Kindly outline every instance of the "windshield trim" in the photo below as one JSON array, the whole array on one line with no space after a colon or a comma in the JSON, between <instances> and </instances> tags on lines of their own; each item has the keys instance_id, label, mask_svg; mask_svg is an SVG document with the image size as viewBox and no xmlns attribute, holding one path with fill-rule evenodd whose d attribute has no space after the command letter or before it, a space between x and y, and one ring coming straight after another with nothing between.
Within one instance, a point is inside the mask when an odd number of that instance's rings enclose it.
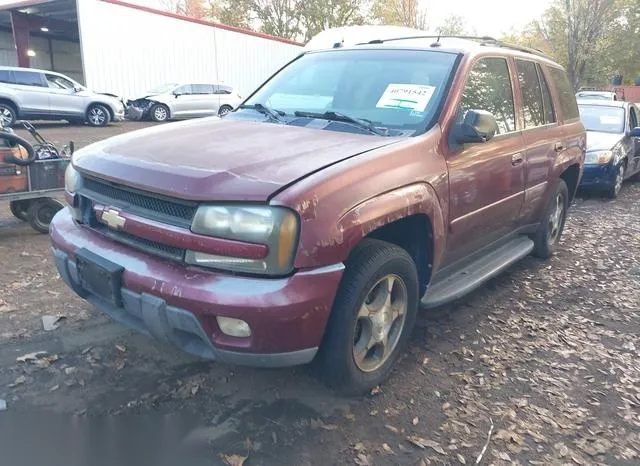
<instances>
[{"instance_id":1,"label":"windshield trim","mask_svg":"<svg viewBox=\"0 0 640 466\"><path fill-rule=\"evenodd\" d=\"M444 50L436 50L420 48L404 47L394 47L392 51L415 51L429 53L434 53L451 55L455 56L448 79L445 83L444 90L436 106L432 116L429 120L425 120L426 124L408 137L415 137L424 134L428 131L433 128L440 118L444 105L449 94L459 67L463 54L459 52ZM370 47L372 48L352 48L346 49L340 48L332 49L310 50L302 52L280 68L265 80L244 99L243 104L249 101L265 87L266 85L286 68L304 56L314 54L339 53L349 51L358 51L362 50L377 51L389 51L389 48Z\"/></svg>"}]
</instances>

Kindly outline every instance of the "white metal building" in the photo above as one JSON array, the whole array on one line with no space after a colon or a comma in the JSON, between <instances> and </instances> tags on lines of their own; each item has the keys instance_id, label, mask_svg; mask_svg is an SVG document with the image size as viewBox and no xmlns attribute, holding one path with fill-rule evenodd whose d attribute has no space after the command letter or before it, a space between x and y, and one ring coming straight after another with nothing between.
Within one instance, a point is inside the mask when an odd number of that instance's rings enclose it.
<instances>
[{"instance_id":1,"label":"white metal building","mask_svg":"<svg viewBox=\"0 0 640 466\"><path fill-rule=\"evenodd\" d=\"M0 3L0 65L23 66L52 70L68 75L96 91L113 93L126 97L135 96L162 83L178 81L220 81L234 86L245 96L266 78L303 50L301 44L254 32L179 16L115 0L10 0Z\"/></svg>"}]
</instances>

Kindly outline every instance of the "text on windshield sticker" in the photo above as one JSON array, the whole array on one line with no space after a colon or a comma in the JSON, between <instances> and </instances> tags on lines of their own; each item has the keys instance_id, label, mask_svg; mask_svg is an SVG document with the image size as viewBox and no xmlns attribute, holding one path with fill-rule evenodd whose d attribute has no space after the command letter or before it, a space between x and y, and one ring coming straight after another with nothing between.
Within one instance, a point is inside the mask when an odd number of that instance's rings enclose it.
<instances>
[{"instance_id":1,"label":"text on windshield sticker","mask_svg":"<svg viewBox=\"0 0 640 466\"><path fill-rule=\"evenodd\" d=\"M436 88L433 86L409 84L395 84L393 83L388 85L383 94L376 105L377 108L392 108L403 109L421 112L425 110L434 93Z\"/></svg>"}]
</instances>

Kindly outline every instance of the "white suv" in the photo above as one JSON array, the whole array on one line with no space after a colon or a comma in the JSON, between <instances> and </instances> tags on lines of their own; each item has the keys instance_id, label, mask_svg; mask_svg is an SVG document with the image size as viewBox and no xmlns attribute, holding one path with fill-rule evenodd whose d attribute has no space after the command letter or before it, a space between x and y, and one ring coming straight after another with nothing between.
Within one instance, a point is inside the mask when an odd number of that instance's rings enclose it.
<instances>
[{"instance_id":1,"label":"white suv","mask_svg":"<svg viewBox=\"0 0 640 466\"><path fill-rule=\"evenodd\" d=\"M26 68L0 67L0 119L5 126L9 126L19 119L67 120L73 123L82 123L86 121L90 126L105 126L114 121L122 121L124 117L124 106L121 100L114 95L95 93L68 77L56 72Z\"/></svg>"}]
</instances>

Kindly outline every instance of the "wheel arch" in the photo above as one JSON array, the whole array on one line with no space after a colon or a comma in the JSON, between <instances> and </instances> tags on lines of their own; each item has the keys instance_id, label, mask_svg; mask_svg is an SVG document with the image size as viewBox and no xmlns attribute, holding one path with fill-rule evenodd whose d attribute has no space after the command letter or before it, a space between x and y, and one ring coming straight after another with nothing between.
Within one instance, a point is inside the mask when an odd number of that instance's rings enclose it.
<instances>
[{"instance_id":1,"label":"wheel arch","mask_svg":"<svg viewBox=\"0 0 640 466\"><path fill-rule=\"evenodd\" d=\"M109 113L110 119L112 121L114 120L115 114L114 109L108 104L103 102L97 101L92 101L87 107L85 113L85 118L88 118L88 115L91 108L95 106L101 106L106 108Z\"/></svg>"},{"instance_id":2,"label":"wheel arch","mask_svg":"<svg viewBox=\"0 0 640 466\"><path fill-rule=\"evenodd\" d=\"M575 197L580 179L580 165L576 163L566 167L562 173L560 174L560 178L564 180L567 185L569 193L569 203L571 203Z\"/></svg>"},{"instance_id":3,"label":"wheel arch","mask_svg":"<svg viewBox=\"0 0 640 466\"><path fill-rule=\"evenodd\" d=\"M16 115L16 117L20 117L19 107L15 101L9 98L5 97L0 97L0 104L3 104L11 106Z\"/></svg>"}]
</instances>

